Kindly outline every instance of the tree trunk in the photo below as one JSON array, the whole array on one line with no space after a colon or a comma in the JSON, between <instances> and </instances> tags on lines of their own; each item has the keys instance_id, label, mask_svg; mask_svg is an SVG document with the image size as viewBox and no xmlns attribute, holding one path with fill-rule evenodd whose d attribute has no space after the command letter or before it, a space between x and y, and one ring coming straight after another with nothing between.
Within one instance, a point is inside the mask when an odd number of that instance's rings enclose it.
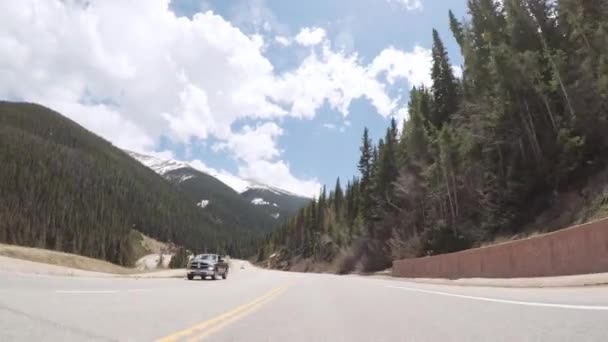
<instances>
[{"instance_id":1,"label":"tree trunk","mask_svg":"<svg viewBox=\"0 0 608 342\"><path fill-rule=\"evenodd\" d=\"M551 49L548 45L545 36L544 32L536 16L533 16L536 22L538 30L539 35L544 48L546 52L555 74L557 76L560 87L565 98L567 103L568 108L572 117L574 117L575 113L568 94L563 82L561 76L560 72L551 54ZM585 42L589 49L591 48L589 43L584 34Z\"/></svg>"},{"instance_id":2,"label":"tree trunk","mask_svg":"<svg viewBox=\"0 0 608 342\"><path fill-rule=\"evenodd\" d=\"M451 168L451 173L450 173L452 181L452 186L453 190L454 198L455 209L456 217L459 217L459 207L458 194L456 184L456 180L453 168Z\"/></svg>"},{"instance_id":3,"label":"tree trunk","mask_svg":"<svg viewBox=\"0 0 608 342\"><path fill-rule=\"evenodd\" d=\"M554 115L550 107L550 105L545 95L539 92L540 96L546 109L547 109L547 113L553 128L554 132L558 133L557 132L557 125L555 120Z\"/></svg>"},{"instance_id":4,"label":"tree trunk","mask_svg":"<svg viewBox=\"0 0 608 342\"><path fill-rule=\"evenodd\" d=\"M450 184L449 179L447 174L448 172L446 169L445 165L442 165L443 180L444 180L447 192L448 202L451 216L451 220L452 228L454 229L456 220L454 207L452 195L451 196ZM456 231L454 230L454 234L456 234Z\"/></svg>"},{"instance_id":5,"label":"tree trunk","mask_svg":"<svg viewBox=\"0 0 608 342\"><path fill-rule=\"evenodd\" d=\"M528 102L526 98L524 98L524 103L526 110L527 115L529 122L530 128L532 135L534 144L538 154L539 159L542 160L543 158L542 148L541 148L536 131L536 130L532 116L530 112L529 106Z\"/></svg>"},{"instance_id":6,"label":"tree trunk","mask_svg":"<svg viewBox=\"0 0 608 342\"><path fill-rule=\"evenodd\" d=\"M519 115L523 128L526 133L531 146L532 153L534 157L538 162L539 158L539 152L537 151L537 147L536 140L533 135L532 128L530 127L527 119L522 112L521 108L517 108L516 110Z\"/></svg>"}]
</instances>

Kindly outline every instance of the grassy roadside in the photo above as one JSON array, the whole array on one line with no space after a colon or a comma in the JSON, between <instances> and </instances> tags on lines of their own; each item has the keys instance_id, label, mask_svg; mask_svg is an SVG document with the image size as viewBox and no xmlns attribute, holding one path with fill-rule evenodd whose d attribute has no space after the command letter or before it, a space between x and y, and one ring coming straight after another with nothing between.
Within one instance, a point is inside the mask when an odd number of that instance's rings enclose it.
<instances>
[{"instance_id":1,"label":"grassy roadside","mask_svg":"<svg viewBox=\"0 0 608 342\"><path fill-rule=\"evenodd\" d=\"M104 261L73 254L66 253L36 248L32 248L12 245L0 244L0 256L4 256L24 260L72 268L89 271L124 275L131 274L143 273L137 269L127 268Z\"/></svg>"}]
</instances>

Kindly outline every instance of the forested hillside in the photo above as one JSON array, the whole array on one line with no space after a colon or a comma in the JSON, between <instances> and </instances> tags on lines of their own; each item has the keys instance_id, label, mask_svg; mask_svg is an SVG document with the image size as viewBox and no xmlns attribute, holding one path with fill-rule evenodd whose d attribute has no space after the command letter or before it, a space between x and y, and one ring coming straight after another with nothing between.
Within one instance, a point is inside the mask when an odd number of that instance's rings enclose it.
<instances>
[{"instance_id":1,"label":"forested hillside","mask_svg":"<svg viewBox=\"0 0 608 342\"><path fill-rule=\"evenodd\" d=\"M252 203L268 215L274 218L275 222L282 223L288 218L294 215L301 209L309 204L311 199L307 198L275 188L264 186L258 186L256 187L251 187L241 194L249 203Z\"/></svg>"},{"instance_id":2,"label":"forested hillside","mask_svg":"<svg viewBox=\"0 0 608 342\"><path fill-rule=\"evenodd\" d=\"M162 241L170 241L194 251L214 250L239 255L250 253L252 235L232 222L224 222L208 211L197 206L193 200L164 179L131 158L127 154L57 113L36 104L0 102L0 242L59 250L107 260L127 266L133 262L131 229L135 229Z\"/></svg>"},{"instance_id":3,"label":"forested hillside","mask_svg":"<svg viewBox=\"0 0 608 342\"><path fill-rule=\"evenodd\" d=\"M515 233L542 211L560 191L578 186L604 166L608 149L608 3L603 0L468 0L469 17L459 21L450 11L449 16L453 37L459 44L464 61L462 79L455 78L444 44L436 31L432 32L432 83L431 87L417 86L410 92L409 119L402 126L393 120L384 137L374 144L365 130L360 148L359 176L347 182L344 189L339 182L328 194L324 189L319 198L266 240L257 257L265 259L274 252L285 265L295 256L329 261L348 248L350 257L342 263L340 271L349 272L358 261L368 270L385 268L396 258L443 253L468 248L501 234Z\"/></svg>"},{"instance_id":4,"label":"forested hillside","mask_svg":"<svg viewBox=\"0 0 608 342\"><path fill-rule=\"evenodd\" d=\"M211 176L191 168L183 168L168 172L165 177L170 180L185 193L189 195L192 199L193 203L198 203L202 202L207 203L205 208L212 212L220 219L224 222L228 222L232 225L241 227L252 232L269 232L278 226L279 222L262 210L252 204L234 190L215 178Z\"/></svg>"}]
</instances>

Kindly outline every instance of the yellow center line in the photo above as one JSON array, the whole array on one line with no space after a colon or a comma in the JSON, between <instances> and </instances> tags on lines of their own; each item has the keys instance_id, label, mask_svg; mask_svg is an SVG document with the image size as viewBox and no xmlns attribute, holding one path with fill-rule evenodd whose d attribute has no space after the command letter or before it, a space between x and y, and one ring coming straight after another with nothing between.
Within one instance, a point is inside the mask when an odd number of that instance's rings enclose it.
<instances>
[{"instance_id":1,"label":"yellow center line","mask_svg":"<svg viewBox=\"0 0 608 342\"><path fill-rule=\"evenodd\" d=\"M274 289L262 296L250 302L237 307L216 317L197 324L191 327L177 332L157 340L159 342L172 342L177 341L183 338L191 337L192 335L197 334L189 341L198 341L209 336L213 333L221 329L240 318L252 312L264 304L287 290L287 286L286 285Z\"/></svg>"},{"instance_id":2,"label":"yellow center line","mask_svg":"<svg viewBox=\"0 0 608 342\"><path fill-rule=\"evenodd\" d=\"M286 291L288 287L283 287L276 292L272 293L272 296L266 297L252 306L248 307L234 316L228 317L220 321L204 330L199 334L189 339L188 342L194 342L203 340L218 331L224 328L237 320L250 314L257 309L261 307L265 304Z\"/></svg>"}]
</instances>

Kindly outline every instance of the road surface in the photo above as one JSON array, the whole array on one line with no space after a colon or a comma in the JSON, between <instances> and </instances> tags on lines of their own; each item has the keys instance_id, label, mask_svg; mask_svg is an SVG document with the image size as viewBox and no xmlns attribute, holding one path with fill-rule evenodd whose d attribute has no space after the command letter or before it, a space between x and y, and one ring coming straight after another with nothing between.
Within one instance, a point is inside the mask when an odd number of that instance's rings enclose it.
<instances>
[{"instance_id":1,"label":"road surface","mask_svg":"<svg viewBox=\"0 0 608 342\"><path fill-rule=\"evenodd\" d=\"M251 267L241 270L236 267L227 280L188 281L183 279L143 279L46 276L7 272L0 272L0 341L326 341L608 341L608 287L528 289L465 287L411 283L400 280L363 277L292 273L262 270Z\"/></svg>"}]
</instances>

